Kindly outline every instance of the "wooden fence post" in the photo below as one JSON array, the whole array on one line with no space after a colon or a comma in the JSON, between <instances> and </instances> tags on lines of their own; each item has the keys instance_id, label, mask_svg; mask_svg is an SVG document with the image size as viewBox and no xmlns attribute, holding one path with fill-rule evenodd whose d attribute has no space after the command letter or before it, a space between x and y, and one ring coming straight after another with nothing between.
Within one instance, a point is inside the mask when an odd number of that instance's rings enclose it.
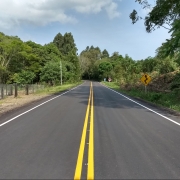
<instances>
[{"instance_id":1,"label":"wooden fence post","mask_svg":"<svg viewBox=\"0 0 180 180\"><path fill-rule=\"evenodd\" d=\"M34 84L32 84L33 92L34 94Z\"/></svg>"},{"instance_id":2,"label":"wooden fence post","mask_svg":"<svg viewBox=\"0 0 180 180\"><path fill-rule=\"evenodd\" d=\"M12 97L13 93L13 85L11 83L10 88L10 94Z\"/></svg>"},{"instance_id":3,"label":"wooden fence post","mask_svg":"<svg viewBox=\"0 0 180 180\"><path fill-rule=\"evenodd\" d=\"M6 83L6 97L8 92L8 87Z\"/></svg>"},{"instance_id":4,"label":"wooden fence post","mask_svg":"<svg viewBox=\"0 0 180 180\"><path fill-rule=\"evenodd\" d=\"M26 84L25 89L26 93L24 94L29 95L29 88L28 84Z\"/></svg>"},{"instance_id":5,"label":"wooden fence post","mask_svg":"<svg viewBox=\"0 0 180 180\"><path fill-rule=\"evenodd\" d=\"M1 97L3 100L4 96L4 89L2 84L1 89Z\"/></svg>"},{"instance_id":6,"label":"wooden fence post","mask_svg":"<svg viewBox=\"0 0 180 180\"><path fill-rule=\"evenodd\" d=\"M18 96L18 92L17 83L15 83L15 92L14 97L17 97Z\"/></svg>"}]
</instances>

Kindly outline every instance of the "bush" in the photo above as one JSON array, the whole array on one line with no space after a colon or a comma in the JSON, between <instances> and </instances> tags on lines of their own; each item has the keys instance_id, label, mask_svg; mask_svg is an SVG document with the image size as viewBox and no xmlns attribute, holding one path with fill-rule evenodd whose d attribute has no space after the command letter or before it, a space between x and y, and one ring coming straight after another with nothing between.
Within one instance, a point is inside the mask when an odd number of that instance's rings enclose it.
<instances>
[{"instance_id":1,"label":"bush","mask_svg":"<svg viewBox=\"0 0 180 180\"><path fill-rule=\"evenodd\" d=\"M179 73L177 74L176 74L171 85L171 90L178 88L180 88L180 73Z\"/></svg>"},{"instance_id":2,"label":"bush","mask_svg":"<svg viewBox=\"0 0 180 180\"><path fill-rule=\"evenodd\" d=\"M155 102L153 101L158 101L162 96L162 94L158 93L153 93L151 94L150 95L150 101Z\"/></svg>"}]
</instances>

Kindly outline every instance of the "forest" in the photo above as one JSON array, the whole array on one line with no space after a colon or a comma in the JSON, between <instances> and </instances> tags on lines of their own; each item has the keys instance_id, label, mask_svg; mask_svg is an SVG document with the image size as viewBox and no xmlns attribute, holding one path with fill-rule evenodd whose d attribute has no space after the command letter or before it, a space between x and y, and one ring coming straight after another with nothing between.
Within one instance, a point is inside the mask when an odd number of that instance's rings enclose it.
<instances>
[{"instance_id":1,"label":"forest","mask_svg":"<svg viewBox=\"0 0 180 180\"><path fill-rule=\"evenodd\" d=\"M150 73L154 78L162 74L166 74L171 72L178 71L180 66L180 60L177 52L174 56L161 57L161 48L157 49L157 55L154 57L147 57L146 59L134 60L126 54L124 57L118 52L114 52L111 56L106 49L102 50L98 47L88 46L77 56L77 49L72 33L65 33L63 36L60 32L54 37L53 41L43 46L31 41L23 42L20 38L6 35L0 32L0 83L18 83L22 84L35 83L47 83L50 85L55 85L60 83L60 61L62 61L63 81L64 83L69 82L75 82L83 79L96 80L101 81L109 77L114 81L123 85L136 85L143 73Z\"/></svg>"}]
</instances>

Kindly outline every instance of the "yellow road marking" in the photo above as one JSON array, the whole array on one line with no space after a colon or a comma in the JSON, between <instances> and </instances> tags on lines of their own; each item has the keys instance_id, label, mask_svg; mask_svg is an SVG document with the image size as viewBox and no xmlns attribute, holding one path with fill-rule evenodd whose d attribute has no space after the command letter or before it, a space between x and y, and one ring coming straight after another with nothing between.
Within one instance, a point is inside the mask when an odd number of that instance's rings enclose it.
<instances>
[{"instance_id":1,"label":"yellow road marking","mask_svg":"<svg viewBox=\"0 0 180 180\"><path fill-rule=\"evenodd\" d=\"M77 162L76 167L74 178L74 180L80 180L81 177L82 167L84 152L85 145L86 135L87 129L88 119L90 107L91 96L92 92L91 91L92 87L92 83L91 82L90 93L88 103L87 109L86 112L85 120L82 134L80 146L79 151Z\"/></svg>"},{"instance_id":2,"label":"yellow road marking","mask_svg":"<svg viewBox=\"0 0 180 180\"><path fill-rule=\"evenodd\" d=\"M90 125L89 143L88 158L88 164L87 179L89 180L93 180L94 178L94 113L93 98L93 87L92 89L91 104L91 110ZM92 81L91 83L91 88L92 86Z\"/></svg>"}]
</instances>

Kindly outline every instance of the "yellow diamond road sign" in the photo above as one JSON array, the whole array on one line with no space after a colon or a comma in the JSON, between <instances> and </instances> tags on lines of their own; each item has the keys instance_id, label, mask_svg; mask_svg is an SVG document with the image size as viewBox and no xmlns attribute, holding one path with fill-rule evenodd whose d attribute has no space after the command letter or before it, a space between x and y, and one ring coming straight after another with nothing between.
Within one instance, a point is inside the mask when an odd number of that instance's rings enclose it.
<instances>
[{"instance_id":1,"label":"yellow diamond road sign","mask_svg":"<svg viewBox=\"0 0 180 180\"><path fill-rule=\"evenodd\" d=\"M140 78L141 82L145 84L146 85L148 85L151 80L151 78L148 74L144 74L141 78L141 80Z\"/></svg>"}]
</instances>

